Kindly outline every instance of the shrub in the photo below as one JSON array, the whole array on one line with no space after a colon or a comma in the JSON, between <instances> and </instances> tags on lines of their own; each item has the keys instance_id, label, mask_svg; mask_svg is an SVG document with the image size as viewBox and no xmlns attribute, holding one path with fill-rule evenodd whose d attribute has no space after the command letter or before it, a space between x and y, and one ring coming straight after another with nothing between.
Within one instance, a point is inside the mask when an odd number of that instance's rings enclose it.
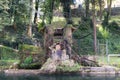
<instances>
[{"instance_id":1,"label":"shrub","mask_svg":"<svg viewBox=\"0 0 120 80\"><path fill-rule=\"evenodd\" d=\"M12 48L4 46L0 46L0 51L1 59L7 59L5 60L12 59L18 59L19 57L18 56L18 52L16 51Z\"/></svg>"},{"instance_id":2,"label":"shrub","mask_svg":"<svg viewBox=\"0 0 120 80\"><path fill-rule=\"evenodd\" d=\"M27 53L26 52L30 54L34 54L39 53L43 51L42 48L31 45L25 44L23 44L19 46L19 51L23 53Z\"/></svg>"},{"instance_id":3,"label":"shrub","mask_svg":"<svg viewBox=\"0 0 120 80\"><path fill-rule=\"evenodd\" d=\"M26 64L30 64L34 61L33 60L32 56L30 56L26 58L23 63Z\"/></svg>"},{"instance_id":4,"label":"shrub","mask_svg":"<svg viewBox=\"0 0 120 80\"><path fill-rule=\"evenodd\" d=\"M116 24L118 23L114 21L112 22L107 26L112 33L118 34L120 31L119 30L120 28L118 24Z\"/></svg>"},{"instance_id":5,"label":"shrub","mask_svg":"<svg viewBox=\"0 0 120 80\"><path fill-rule=\"evenodd\" d=\"M65 65L63 66L64 65L57 66L57 71L68 72L74 72L79 71L79 70L81 66L77 63L76 63L72 66Z\"/></svg>"},{"instance_id":6,"label":"shrub","mask_svg":"<svg viewBox=\"0 0 120 80\"><path fill-rule=\"evenodd\" d=\"M44 62L45 59L44 58L45 55L43 49L39 47L34 46L34 45L23 44L19 46L20 60L20 68L29 69L40 68L40 67Z\"/></svg>"}]
</instances>

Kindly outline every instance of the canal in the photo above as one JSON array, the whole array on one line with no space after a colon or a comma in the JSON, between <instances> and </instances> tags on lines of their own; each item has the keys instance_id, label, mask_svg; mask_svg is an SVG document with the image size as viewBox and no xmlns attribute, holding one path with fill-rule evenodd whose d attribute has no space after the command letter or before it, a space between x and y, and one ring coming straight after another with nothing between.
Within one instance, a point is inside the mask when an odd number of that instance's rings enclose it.
<instances>
[{"instance_id":1,"label":"canal","mask_svg":"<svg viewBox=\"0 0 120 80\"><path fill-rule=\"evenodd\" d=\"M120 76L110 75L87 75L73 74L64 74L50 75L40 75L42 74L36 75L32 75L28 74L24 75L10 75L0 74L0 80L120 80Z\"/></svg>"}]
</instances>

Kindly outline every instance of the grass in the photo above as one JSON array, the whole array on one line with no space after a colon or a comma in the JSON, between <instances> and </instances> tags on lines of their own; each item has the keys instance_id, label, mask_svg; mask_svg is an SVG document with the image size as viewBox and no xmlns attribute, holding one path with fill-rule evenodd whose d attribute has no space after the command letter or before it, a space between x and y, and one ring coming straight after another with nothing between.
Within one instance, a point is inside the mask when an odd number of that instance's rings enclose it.
<instances>
[{"instance_id":1,"label":"grass","mask_svg":"<svg viewBox=\"0 0 120 80\"><path fill-rule=\"evenodd\" d=\"M120 27L120 15L116 15L118 16L111 16L110 22L114 22L113 21L117 22Z\"/></svg>"},{"instance_id":2,"label":"grass","mask_svg":"<svg viewBox=\"0 0 120 80\"><path fill-rule=\"evenodd\" d=\"M1 45L0 48L0 55L1 59L5 59L3 60L7 59L5 60L10 59L16 59L14 58L18 59L19 54L17 53L19 52L14 49L13 48Z\"/></svg>"},{"instance_id":3,"label":"grass","mask_svg":"<svg viewBox=\"0 0 120 80\"><path fill-rule=\"evenodd\" d=\"M115 66L120 68L120 57L110 57L110 61L108 63L107 56L99 56L98 63L101 65L108 65Z\"/></svg>"},{"instance_id":4,"label":"grass","mask_svg":"<svg viewBox=\"0 0 120 80\"><path fill-rule=\"evenodd\" d=\"M57 16L55 16L53 17L52 24L50 24L50 26L52 26L53 28L63 28L66 25L66 21L64 17L57 17ZM72 17L72 21L73 21L74 25L79 25L80 18L78 17L77 19L76 17ZM40 22L42 22L40 21ZM48 25L49 25L49 24Z\"/></svg>"},{"instance_id":5,"label":"grass","mask_svg":"<svg viewBox=\"0 0 120 80\"><path fill-rule=\"evenodd\" d=\"M113 66L120 68L120 57L110 57L110 61L108 63L107 58L107 56L100 56L99 55L98 60L99 65L104 66L104 65ZM19 60L0 60L0 69L8 69L12 63L13 64L15 62L19 62Z\"/></svg>"},{"instance_id":6,"label":"grass","mask_svg":"<svg viewBox=\"0 0 120 80\"><path fill-rule=\"evenodd\" d=\"M0 60L0 69L9 69L9 68L13 63L18 62L20 61L18 60Z\"/></svg>"},{"instance_id":7,"label":"grass","mask_svg":"<svg viewBox=\"0 0 120 80\"><path fill-rule=\"evenodd\" d=\"M0 62L3 61L9 63L19 62L19 60L0 60Z\"/></svg>"}]
</instances>

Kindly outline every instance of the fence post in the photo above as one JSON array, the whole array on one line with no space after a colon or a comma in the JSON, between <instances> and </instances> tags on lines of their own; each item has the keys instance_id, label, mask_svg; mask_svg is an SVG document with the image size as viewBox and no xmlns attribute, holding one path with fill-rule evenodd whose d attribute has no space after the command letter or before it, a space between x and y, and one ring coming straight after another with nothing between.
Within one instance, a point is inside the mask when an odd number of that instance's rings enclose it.
<instances>
[{"instance_id":1,"label":"fence post","mask_svg":"<svg viewBox=\"0 0 120 80\"><path fill-rule=\"evenodd\" d=\"M108 49L109 51L108 46L108 40L106 40L106 54L107 58L107 62L108 64L110 59L109 58L109 54Z\"/></svg>"},{"instance_id":2,"label":"fence post","mask_svg":"<svg viewBox=\"0 0 120 80\"><path fill-rule=\"evenodd\" d=\"M99 50L97 50L98 52L96 53L100 54L99 45L99 39L98 41L98 45L97 49Z\"/></svg>"},{"instance_id":3,"label":"fence post","mask_svg":"<svg viewBox=\"0 0 120 80\"><path fill-rule=\"evenodd\" d=\"M106 40L106 55L108 55L108 40Z\"/></svg>"}]
</instances>

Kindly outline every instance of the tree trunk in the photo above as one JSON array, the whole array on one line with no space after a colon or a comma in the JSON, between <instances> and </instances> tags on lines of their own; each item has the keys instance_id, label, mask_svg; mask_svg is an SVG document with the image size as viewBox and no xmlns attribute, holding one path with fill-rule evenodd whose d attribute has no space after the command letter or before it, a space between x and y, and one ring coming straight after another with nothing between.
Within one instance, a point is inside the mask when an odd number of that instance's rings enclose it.
<instances>
[{"instance_id":1,"label":"tree trunk","mask_svg":"<svg viewBox=\"0 0 120 80\"><path fill-rule=\"evenodd\" d=\"M43 27L45 25L45 21L46 11L47 13L46 9L45 10L42 17L42 21ZM42 5L45 5L45 1L44 4ZM44 7L46 8L46 6Z\"/></svg>"},{"instance_id":2,"label":"tree trunk","mask_svg":"<svg viewBox=\"0 0 120 80\"><path fill-rule=\"evenodd\" d=\"M89 17L89 5L90 1L89 0L85 0L85 5L86 11L85 9L86 14L86 18Z\"/></svg>"},{"instance_id":3,"label":"tree trunk","mask_svg":"<svg viewBox=\"0 0 120 80\"><path fill-rule=\"evenodd\" d=\"M107 0L107 10L106 21L106 25L108 25L111 12L111 10L112 0Z\"/></svg>"},{"instance_id":4,"label":"tree trunk","mask_svg":"<svg viewBox=\"0 0 120 80\"><path fill-rule=\"evenodd\" d=\"M67 56L68 54L71 59L71 55L72 51L71 53L72 47L72 42L73 44L72 37L72 25L67 25L64 29L64 43L66 50Z\"/></svg>"},{"instance_id":5,"label":"tree trunk","mask_svg":"<svg viewBox=\"0 0 120 80\"><path fill-rule=\"evenodd\" d=\"M102 0L99 0L99 3L100 13L99 17L100 15L100 22L102 19L102 11L103 13L102 8Z\"/></svg>"},{"instance_id":6,"label":"tree trunk","mask_svg":"<svg viewBox=\"0 0 120 80\"><path fill-rule=\"evenodd\" d=\"M37 23L38 13L39 1L40 0L35 0L35 13L34 20L34 24L36 24Z\"/></svg>"},{"instance_id":7,"label":"tree trunk","mask_svg":"<svg viewBox=\"0 0 120 80\"><path fill-rule=\"evenodd\" d=\"M53 16L53 12L54 4L54 0L51 0L50 7L50 13L49 17L50 19L48 23L51 24Z\"/></svg>"},{"instance_id":8,"label":"tree trunk","mask_svg":"<svg viewBox=\"0 0 120 80\"><path fill-rule=\"evenodd\" d=\"M35 0L30 0L30 12L29 16L30 16L29 24L27 29L27 33L28 37L32 37L32 28L33 16L34 16L33 13L33 9L34 5L33 7L34 1Z\"/></svg>"},{"instance_id":9,"label":"tree trunk","mask_svg":"<svg viewBox=\"0 0 120 80\"><path fill-rule=\"evenodd\" d=\"M71 24L72 23L71 16L71 11L70 4L69 0L64 1L62 2L63 4L63 12L65 13L63 13L66 20L67 24Z\"/></svg>"},{"instance_id":10,"label":"tree trunk","mask_svg":"<svg viewBox=\"0 0 120 80\"><path fill-rule=\"evenodd\" d=\"M108 5L108 10L109 16L109 18L111 14L111 10L112 0L109 0L108 3L107 7Z\"/></svg>"},{"instance_id":11,"label":"tree trunk","mask_svg":"<svg viewBox=\"0 0 120 80\"><path fill-rule=\"evenodd\" d=\"M92 20L94 32L93 36L94 34L94 52L97 53L97 43L96 30L96 26L95 13L95 0L92 0Z\"/></svg>"},{"instance_id":12,"label":"tree trunk","mask_svg":"<svg viewBox=\"0 0 120 80\"><path fill-rule=\"evenodd\" d=\"M26 27L29 27L27 29L27 33L28 37L32 37L32 25L30 24Z\"/></svg>"},{"instance_id":13,"label":"tree trunk","mask_svg":"<svg viewBox=\"0 0 120 80\"><path fill-rule=\"evenodd\" d=\"M52 46L54 41L53 40L53 29L49 27L51 26L49 26L48 28L48 25L45 29L44 34L44 48L46 52L44 53L46 53L45 58L46 59L50 57L51 55L51 51L49 47Z\"/></svg>"}]
</instances>

